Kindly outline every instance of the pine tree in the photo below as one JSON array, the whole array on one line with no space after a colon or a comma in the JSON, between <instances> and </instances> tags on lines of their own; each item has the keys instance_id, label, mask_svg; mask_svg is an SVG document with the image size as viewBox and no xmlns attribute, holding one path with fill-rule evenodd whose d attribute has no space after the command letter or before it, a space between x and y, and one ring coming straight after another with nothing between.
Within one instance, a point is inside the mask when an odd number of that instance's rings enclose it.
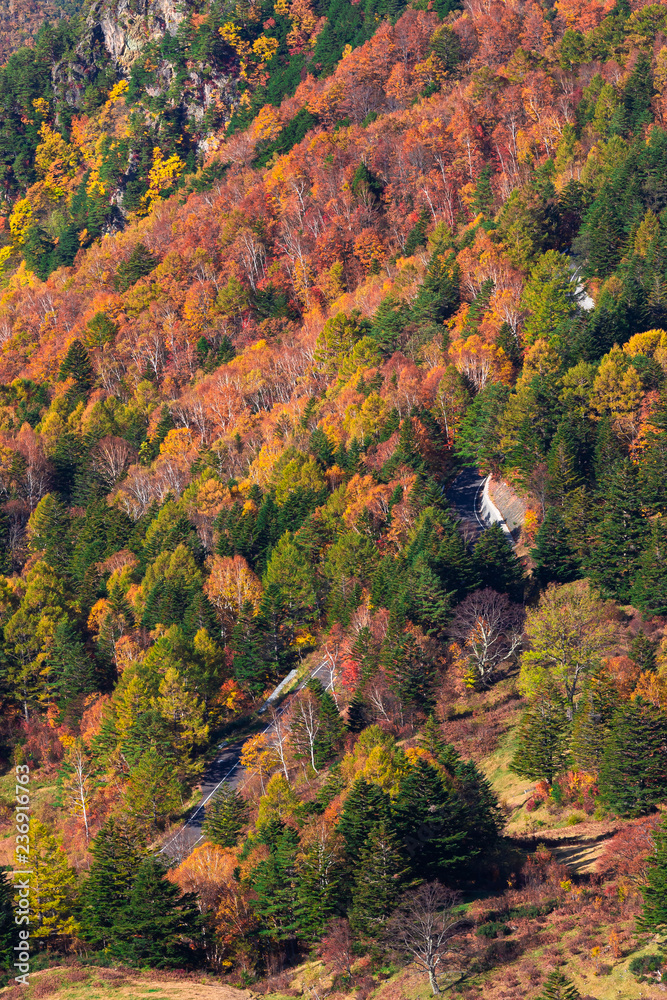
<instances>
[{"instance_id":1,"label":"pine tree","mask_svg":"<svg viewBox=\"0 0 667 1000\"><path fill-rule=\"evenodd\" d=\"M354 783L346 799L341 817L338 825L338 829L343 838L345 854L350 861L357 859L363 846L374 827L390 819L390 796L378 786L359 778Z\"/></svg>"},{"instance_id":2,"label":"pine tree","mask_svg":"<svg viewBox=\"0 0 667 1000\"><path fill-rule=\"evenodd\" d=\"M388 825L384 821L372 830L360 853L352 891L352 904L349 914L350 924L356 930L375 937L380 931L386 919L395 908L401 893L406 888L409 872L395 835Z\"/></svg>"},{"instance_id":3,"label":"pine tree","mask_svg":"<svg viewBox=\"0 0 667 1000\"><path fill-rule=\"evenodd\" d=\"M144 244L139 243L134 248L129 258L121 263L117 269L116 280L118 291L123 292L137 282L140 278L149 274L159 264L159 259L151 253Z\"/></svg>"},{"instance_id":4,"label":"pine tree","mask_svg":"<svg viewBox=\"0 0 667 1000\"><path fill-rule=\"evenodd\" d=\"M566 768L567 760L567 745L568 723L563 699L555 688L546 685L524 713L516 733L516 750L509 768L518 774L534 780L546 780L550 785L555 776Z\"/></svg>"},{"instance_id":5,"label":"pine tree","mask_svg":"<svg viewBox=\"0 0 667 1000\"><path fill-rule=\"evenodd\" d=\"M512 547L500 525L495 522L491 527L484 531L475 546L474 553L475 566L481 580L482 587L487 587L500 593L507 593L513 600L520 601L523 595L524 579L523 569Z\"/></svg>"},{"instance_id":6,"label":"pine tree","mask_svg":"<svg viewBox=\"0 0 667 1000\"><path fill-rule=\"evenodd\" d=\"M580 563L572 546L562 510L553 506L548 509L544 519L537 532L535 548L530 553L536 564L536 575L542 585L552 582L565 583L575 579L580 574Z\"/></svg>"},{"instance_id":7,"label":"pine tree","mask_svg":"<svg viewBox=\"0 0 667 1000\"><path fill-rule=\"evenodd\" d=\"M49 655L50 667L50 688L57 705L61 711L65 711L74 702L95 690L94 664L70 622L65 619L56 626L52 648Z\"/></svg>"},{"instance_id":8,"label":"pine tree","mask_svg":"<svg viewBox=\"0 0 667 1000\"><path fill-rule=\"evenodd\" d=\"M205 819L203 826L204 836L212 843L224 847L234 847L244 826L248 822L249 812L247 803L241 794L229 784L224 783L206 808Z\"/></svg>"},{"instance_id":9,"label":"pine tree","mask_svg":"<svg viewBox=\"0 0 667 1000\"><path fill-rule=\"evenodd\" d=\"M142 844L137 834L112 818L105 823L91 844L92 864L81 895L82 906L81 917L84 938L95 945L106 947L116 915L129 903L131 890L143 856Z\"/></svg>"},{"instance_id":10,"label":"pine tree","mask_svg":"<svg viewBox=\"0 0 667 1000\"><path fill-rule=\"evenodd\" d=\"M571 748L575 761L583 770L597 772L600 766L610 731L612 719L619 703L618 691L605 669L599 669L590 675L577 706L572 733Z\"/></svg>"},{"instance_id":11,"label":"pine tree","mask_svg":"<svg viewBox=\"0 0 667 1000\"><path fill-rule=\"evenodd\" d=\"M400 837L413 874L419 879L432 880L448 876L461 870L478 850L465 844L468 835L466 811L463 801L453 787L447 787L441 774L432 766L420 759L400 782L399 791L393 806L393 819L396 832Z\"/></svg>"},{"instance_id":12,"label":"pine tree","mask_svg":"<svg viewBox=\"0 0 667 1000\"><path fill-rule=\"evenodd\" d=\"M275 821L270 830L263 829L263 840L269 848L269 858L260 862L250 873L249 883L254 892L253 908L261 921L260 936L283 943L294 941L298 935L298 880L296 870L296 858L298 850L298 834L280 821Z\"/></svg>"},{"instance_id":13,"label":"pine tree","mask_svg":"<svg viewBox=\"0 0 667 1000\"><path fill-rule=\"evenodd\" d=\"M136 967L147 966L157 968L178 967L188 963L191 942L197 942L201 931L202 920L194 893L181 894L177 886L166 878L166 868L158 858L151 856L141 861L135 875L127 904L117 915L110 932L109 953L124 963Z\"/></svg>"},{"instance_id":14,"label":"pine tree","mask_svg":"<svg viewBox=\"0 0 667 1000\"><path fill-rule=\"evenodd\" d=\"M74 383L72 397L72 403L81 399L86 400L95 382L95 373L88 353L81 341L77 338L73 340L60 366L58 376L60 382L72 377Z\"/></svg>"},{"instance_id":15,"label":"pine tree","mask_svg":"<svg viewBox=\"0 0 667 1000\"><path fill-rule=\"evenodd\" d=\"M572 982L566 978L562 972L558 971L553 971L548 977L542 992L536 1000L579 1000L581 995Z\"/></svg>"},{"instance_id":16,"label":"pine tree","mask_svg":"<svg viewBox=\"0 0 667 1000\"><path fill-rule=\"evenodd\" d=\"M649 812L655 805L667 799L667 756L664 749L667 742L667 716L653 706L637 700L623 703L614 714L600 769L599 786L601 799L612 811L625 816L637 816Z\"/></svg>"},{"instance_id":17,"label":"pine tree","mask_svg":"<svg viewBox=\"0 0 667 1000\"><path fill-rule=\"evenodd\" d=\"M340 714L335 701L331 694L325 690L321 682L316 678L310 680L305 687L317 697L320 728L315 741L314 752L316 768L321 769L335 756L345 731L345 724Z\"/></svg>"},{"instance_id":18,"label":"pine tree","mask_svg":"<svg viewBox=\"0 0 667 1000\"><path fill-rule=\"evenodd\" d=\"M71 557L70 520L66 508L54 494L48 493L41 499L30 518L28 525L28 534L30 541L30 548L33 553L41 551L46 562L56 570L62 571L68 568Z\"/></svg>"},{"instance_id":19,"label":"pine tree","mask_svg":"<svg viewBox=\"0 0 667 1000\"><path fill-rule=\"evenodd\" d=\"M646 882L641 888L643 900L643 910L639 921L640 927L644 930L663 935L667 934L667 825L664 821L652 834L654 845L653 852L649 859L646 872Z\"/></svg>"},{"instance_id":20,"label":"pine tree","mask_svg":"<svg viewBox=\"0 0 667 1000\"><path fill-rule=\"evenodd\" d=\"M181 803L180 783L171 761L164 758L154 745L150 745L139 757L134 765L130 769L125 797L125 805L135 822L148 832L154 832L162 828L168 815L176 810Z\"/></svg>"},{"instance_id":21,"label":"pine tree","mask_svg":"<svg viewBox=\"0 0 667 1000\"><path fill-rule=\"evenodd\" d=\"M15 913L14 908L15 902L14 887L10 879L10 869L0 865L0 969L10 969L17 957L13 947L18 943L18 927L15 921Z\"/></svg>"},{"instance_id":22,"label":"pine tree","mask_svg":"<svg viewBox=\"0 0 667 1000\"><path fill-rule=\"evenodd\" d=\"M636 468L632 462L625 460L617 466L610 479L604 494L604 513L597 530L597 537L590 556L589 564L591 578L609 595L624 603L630 602L639 557L649 531L642 504Z\"/></svg>"},{"instance_id":23,"label":"pine tree","mask_svg":"<svg viewBox=\"0 0 667 1000\"><path fill-rule=\"evenodd\" d=\"M429 658L424 655L417 642L413 633L408 629L405 615L401 606L396 603L390 612L388 627L382 647L381 656L390 684L405 709L419 712L428 711L433 704L434 692L434 674L433 665Z\"/></svg>"},{"instance_id":24,"label":"pine tree","mask_svg":"<svg viewBox=\"0 0 667 1000\"><path fill-rule=\"evenodd\" d=\"M646 617L667 615L667 524L663 518L659 518L652 524L648 541L639 557L630 596L633 605L641 610Z\"/></svg>"},{"instance_id":25,"label":"pine tree","mask_svg":"<svg viewBox=\"0 0 667 1000\"><path fill-rule=\"evenodd\" d=\"M639 666L642 671L654 671L656 664L656 652L657 644L648 638L641 629L632 640L630 651L630 658Z\"/></svg>"},{"instance_id":26,"label":"pine tree","mask_svg":"<svg viewBox=\"0 0 667 1000\"><path fill-rule=\"evenodd\" d=\"M233 666L234 676L240 685L255 696L259 696L267 687L270 675L277 665L267 654L267 646L265 630L266 626L265 616L261 612L257 616L249 601L242 609L238 622L233 628L229 644L233 654Z\"/></svg>"}]
</instances>

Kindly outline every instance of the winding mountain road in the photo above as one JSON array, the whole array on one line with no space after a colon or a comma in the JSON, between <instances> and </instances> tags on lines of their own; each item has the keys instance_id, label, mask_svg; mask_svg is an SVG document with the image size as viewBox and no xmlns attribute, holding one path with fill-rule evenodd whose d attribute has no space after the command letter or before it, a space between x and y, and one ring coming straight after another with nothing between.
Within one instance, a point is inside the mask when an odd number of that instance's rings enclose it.
<instances>
[{"instance_id":1,"label":"winding mountain road","mask_svg":"<svg viewBox=\"0 0 667 1000\"><path fill-rule=\"evenodd\" d=\"M176 863L183 861L204 838L203 827L206 806L224 782L234 787L242 787L247 777L245 769L241 767L240 760L243 742L235 742L228 745L222 744L216 757L206 768L200 786L202 796L183 826L171 835L160 851ZM484 530L495 522L501 523L513 545L512 537L501 515L488 496L487 482L490 477L481 475L478 470L467 468L460 472L446 492L446 498L461 520L461 526L465 539L472 543L476 542ZM323 660L312 672L304 677L296 690L303 688L311 678L320 679L326 689L331 689L333 680L327 660ZM277 701L285 683L292 679L290 674L272 693L264 704L262 711ZM263 731L269 740L276 727L271 722ZM283 714L294 692L290 692L278 713Z\"/></svg>"},{"instance_id":2,"label":"winding mountain road","mask_svg":"<svg viewBox=\"0 0 667 1000\"><path fill-rule=\"evenodd\" d=\"M222 784L228 784L235 788L242 787L247 778L246 770L239 764L244 741L238 741L227 745L221 744L219 748L220 752L205 770L200 785L201 795L199 803L194 807L189 817L176 833L172 833L160 852L177 864L184 860L204 838L203 827L205 816L205 808ZM303 678L294 692L290 692L278 713L282 715L289 705L292 696L312 679L319 679L327 691L333 684L333 679L328 662L324 659L317 667ZM283 686L284 680L268 698L261 711L265 710L275 699L276 694ZM272 721L263 731L269 740L275 731L275 726Z\"/></svg>"},{"instance_id":3,"label":"winding mountain road","mask_svg":"<svg viewBox=\"0 0 667 1000\"><path fill-rule=\"evenodd\" d=\"M461 529L467 542L474 544L485 529L496 523L500 525L511 545L516 545L515 540L499 509L494 504L489 493L490 475L484 476L476 469L466 468L460 472L444 495L461 520Z\"/></svg>"}]
</instances>

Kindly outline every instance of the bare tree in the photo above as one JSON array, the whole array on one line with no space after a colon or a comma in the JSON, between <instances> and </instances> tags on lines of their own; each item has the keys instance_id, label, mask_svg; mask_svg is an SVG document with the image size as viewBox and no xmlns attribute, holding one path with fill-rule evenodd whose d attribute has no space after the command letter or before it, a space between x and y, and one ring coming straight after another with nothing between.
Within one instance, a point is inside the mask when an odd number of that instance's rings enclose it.
<instances>
[{"instance_id":1,"label":"bare tree","mask_svg":"<svg viewBox=\"0 0 667 1000\"><path fill-rule=\"evenodd\" d=\"M99 441L92 450L91 455L93 468L98 472L110 489L114 486L125 471L137 459L137 452L128 442L121 438L114 436L106 436Z\"/></svg>"},{"instance_id":2,"label":"bare tree","mask_svg":"<svg viewBox=\"0 0 667 1000\"><path fill-rule=\"evenodd\" d=\"M470 595L459 605L449 631L450 637L459 643L470 661L474 671L475 680L484 687L489 687L500 667L514 661L522 645L524 613L522 607L511 602L507 596L486 588Z\"/></svg>"},{"instance_id":3,"label":"bare tree","mask_svg":"<svg viewBox=\"0 0 667 1000\"><path fill-rule=\"evenodd\" d=\"M332 919L327 926L327 931L320 943L319 954L326 965L330 966L335 974L350 977L352 973L351 969L354 959L353 939L348 920L344 918Z\"/></svg>"},{"instance_id":4,"label":"bare tree","mask_svg":"<svg viewBox=\"0 0 667 1000\"><path fill-rule=\"evenodd\" d=\"M289 786L290 782L288 767L288 758L290 743L290 727L291 717L290 713L281 712L272 704L271 709L272 739L272 745L278 758L286 780Z\"/></svg>"},{"instance_id":5,"label":"bare tree","mask_svg":"<svg viewBox=\"0 0 667 1000\"><path fill-rule=\"evenodd\" d=\"M291 723L291 744L297 757L308 759L315 773L320 773L315 761L315 749L317 740L322 728L319 702L315 695L308 689L303 689L297 696L294 705Z\"/></svg>"},{"instance_id":6,"label":"bare tree","mask_svg":"<svg viewBox=\"0 0 667 1000\"><path fill-rule=\"evenodd\" d=\"M408 954L414 963L428 975L430 985L434 996L442 992L437 978L449 949L449 942L461 921L456 909L459 902L459 894L437 882L425 884L407 894L388 922L386 932L387 940L394 948Z\"/></svg>"}]
</instances>

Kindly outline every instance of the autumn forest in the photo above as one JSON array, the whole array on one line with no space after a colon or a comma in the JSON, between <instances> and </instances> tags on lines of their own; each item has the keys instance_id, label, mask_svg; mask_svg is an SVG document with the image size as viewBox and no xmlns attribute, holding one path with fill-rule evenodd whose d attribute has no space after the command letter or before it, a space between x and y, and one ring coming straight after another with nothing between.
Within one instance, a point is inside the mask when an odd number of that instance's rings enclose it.
<instances>
[{"instance_id":1,"label":"autumn forest","mask_svg":"<svg viewBox=\"0 0 667 1000\"><path fill-rule=\"evenodd\" d=\"M80 991L156 982L164 994L189 981L193 996L421 1000L438 993L473 1000L605 1000L656 996L667 969L667 121L667 4L628 0L97 0L12 4L0 9L0 602L0 969L6 997L83 997ZM16 981L15 959L22 869L26 869L31 981Z\"/></svg>"}]
</instances>

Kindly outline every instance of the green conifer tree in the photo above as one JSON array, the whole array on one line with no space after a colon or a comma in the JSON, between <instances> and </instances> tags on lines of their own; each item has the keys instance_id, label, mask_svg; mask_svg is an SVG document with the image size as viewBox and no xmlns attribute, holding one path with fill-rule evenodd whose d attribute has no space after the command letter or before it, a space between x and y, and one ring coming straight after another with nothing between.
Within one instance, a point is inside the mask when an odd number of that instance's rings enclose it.
<instances>
[{"instance_id":1,"label":"green conifer tree","mask_svg":"<svg viewBox=\"0 0 667 1000\"><path fill-rule=\"evenodd\" d=\"M111 929L109 951L112 956L131 966L160 968L181 967L189 963L193 945L198 943L202 925L202 919L194 893L182 894L176 885L167 879L165 865L156 857L150 856L141 861L134 878L127 905L118 913Z\"/></svg>"},{"instance_id":2,"label":"green conifer tree","mask_svg":"<svg viewBox=\"0 0 667 1000\"><path fill-rule=\"evenodd\" d=\"M390 802L389 795L375 784L371 784L360 778L355 781L346 799L338 827L343 840L346 857L352 862L359 857L360 852L372 829L381 823L390 820Z\"/></svg>"},{"instance_id":3,"label":"green conifer tree","mask_svg":"<svg viewBox=\"0 0 667 1000\"><path fill-rule=\"evenodd\" d=\"M575 761L579 767L586 771L598 772L609 736L612 720L619 703L618 691L612 680L604 669L598 668L588 677L581 697L577 705L572 734L571 747Z\"/></svg>"},{"instance_id":4,"label":"green conifer tree","mask_svg":"<svg viewBox=\"0 0 667 1000\"><path fill-rule=\"evenodd\" d=\"M475 546L474 553L475 566L481 580L482 587L487 587L500 593L507 593L513 600L520 601L523 595L524 579L523 569L504 531L498 523L494 523L491 527L484 531Z\"/></svg>"},{"instance_id":5,"label":"green conifer tree","mask_svg":"<svg viewBox=\"0 0 667 1000\"><path fill-rule=\"evenodd\" d=\"M203 830L207 840L214 844L227 848L234 847L244 826L248 822L249 812L247 803L241 794L229 784L225 783L206 807L205 820L203 826Z\"/></svg>"},{"instance_id":6,"label":"green conifer tree","mask_svg":"<svg viewBox=\"0 0 667 1000\"><path fill-rule=\"evenodd\" d=\"M380 932L386 919L395 908L401 893L408 886L409 868L405 861L397 839L390 826L382 822L371 831L360 853L352 890L352 904L349 914L350 923L353 928L372 937Z\"/></svg>"},{"instance_id":7,"label":"green conifer tree","mask_svg":"<svg viewBox=\"0 0 667 1000\"><path fill-rule=\"evenodd\" d=\"M441 774L427 762L420 759L400 782L399 791L393 806L393 823L410 863L411 872L418 878L430 881L459 873L478 851L478 846L470 852L470 845L466 843L468 831L465 805L459 794L445 783Z\"/></svg>"},{"instance_id":8,"label":"green conifer tree","mask_svg":"<svg viewBox=\"0 0 667 1000\"><path fill-rule=\"evenodd\" d=\"M84 939L97 946L106 947L110 939L111 931L116 916L129 902L133 883L144 855L141 841L137 833L130 828L112 818L104 824L91 844L92 863L81 894L81 919Z\"/></svg>"},{"instance_id":9,"label":"green conifer tree","mask_svg":"<svg viewBox=\"0 0 667 1000\"><path fill-rule=\"evenodd\" d=\"M551 785L555 776L566 768L567 762L567 747L568 723L563 699L555 688L545 685L533 702L525 711L516 732L516 750L509 768L516 773L534 780L545 780Z\"/></svg>"},{"instance_id":10,"label":"green conifer tree","mask_svg":"<svg viewBox=\"0 0 667 1000\"><path fill-rule=\"evenodd\" d=\"M87 398L95 382L95 373L88 353L81 341L77 338L73 340L60 366L58 376L59 380L63 381L70 377L74 380L72 402Z\"/></svg>"},{"instance_id":11,"label":"green conifer tree","mask_svg":"<svg viewBox=\"0 0 667 1000\"><path fill-rule=\"evenodd\" d=\"M557 970L549 974L543 990L535 1000L579 1000L581 995L572 982L560 971Z\"/></svg>"},{"instance_id":12,"label":"green conifer tree","mask_svg":"<svg viewBox=\"0 0 667 1000\"><path fill-rule=\"evenodd\" d=\"M530 552L536 564L536 575L543 586L551 582L566 583L576 579L580 572L580 563L572 546L563 513L560 508L553 506L548 508L546 515L537 532L535 548Z\"/></svg>"},{"instance_id":13,"label":"green conifer tree","mask_svg":"<svg viewBox=\"0 0 667 1000\"><path fill-rule=\"evenodd\" d=\"M667 799L667 756L664 749L667 742L667 716L652 705L637 700L623 703L615 713L601 763L599 779L600 797L607 807L620 815L637 816L650 812L654 805Z\"/></svg>"},{"instance_id":14,"label":"green conifer tree","mask_svg":"<svg viewBox=\"0 0 667 1000\"><path fill-rule=\"evenodd\" d=\"M639 559L648 535L648 524L644 515L636 469L633 463L626 459L617 466L611 476L604 494L604 512L596 533L596 540L591 552L589 563L590 576L605 593L625 603L630 602Z\"/></svg>"},{"instance_id":15,"label":"green conifer tree","mask_svg":"<svg viewBox=\"0 0 667 1000\"><path fill-rule=\"evenodd\" d=\"M641 929L665 936L667 932L667 824L664 823L652 833L654 848L652 854L649 858L646 874L646 882L641 888L643 900L643 909L639 922Z\"/></svg>"},{"instance_id":16,"label":"green conifer tree","mask_svg":"<svg viewBox=\"0 0 667 1000\"><path fill-rule=\"evenodd\" d=\"M646 617L667 615L667 523L664 518L657 518L651 526L649 538L637 561L636 572L631 588L630 596L633 605L641 610Z\"/></svg>"}]
</instances>

